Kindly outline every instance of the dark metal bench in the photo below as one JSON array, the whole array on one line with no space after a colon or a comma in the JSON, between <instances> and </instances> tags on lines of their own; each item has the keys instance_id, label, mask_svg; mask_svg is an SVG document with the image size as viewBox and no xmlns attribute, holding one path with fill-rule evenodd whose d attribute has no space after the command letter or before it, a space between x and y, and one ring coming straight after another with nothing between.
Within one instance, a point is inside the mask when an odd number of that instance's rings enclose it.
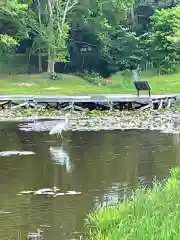
<instances>
[{"instance_id":1,"label":"dark metal bench","mask_svg":"<svg viewBox=\"0 0 180 240\"><path fill-rule=\"evenodd\" d=\"M137 95L139 98L139 91L145 90L149 92L149 98L151 95L151 88L148 83L149 82L142 80L138 80L140 81L134 81L134 85L137 91Z\"/></svg>"}]
</instances>

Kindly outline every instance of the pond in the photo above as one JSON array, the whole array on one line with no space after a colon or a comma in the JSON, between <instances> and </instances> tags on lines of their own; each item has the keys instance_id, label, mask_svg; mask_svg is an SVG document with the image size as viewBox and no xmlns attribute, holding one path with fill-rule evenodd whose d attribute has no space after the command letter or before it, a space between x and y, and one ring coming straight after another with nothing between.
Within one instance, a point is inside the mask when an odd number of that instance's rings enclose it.
<instances>
[{"instance_id":1,"label":"pond","mask_svg":"<svg viewBox=\"0 0 180 240\"><path fill-rule=\"evenodd\" d=\"M50 136L46 128L39 132L33 131L29 126L29 131L23 131L27 129L27 124L7 122L0 124L0 224L0 239L23 239L27 238L28 232L36 232L39 227L44 231L43 235L44 239L51 240L56 240L79 239L84 231L84 220L88 212L95 207L117 202L119 200L132 189L136 188L140 180L150 186L155 175L159 180L167 176L170 168L174 166L180 165L180 140L179 135L174 134L165 134L154 131L142 131L134 130L123 131L73 132L70 131L63 134L71 141L63 140L54 136ZM18 195L21 191L32 190L37 190L43 188L51 188L54 186L60 188L61 192L71 191L82 192L78 195L67 195L55 197L35 196L30 194ZM20 151L21 155L14 151ZM51 122L51 127L55 124Z\"/></svg>"}]
</instances>

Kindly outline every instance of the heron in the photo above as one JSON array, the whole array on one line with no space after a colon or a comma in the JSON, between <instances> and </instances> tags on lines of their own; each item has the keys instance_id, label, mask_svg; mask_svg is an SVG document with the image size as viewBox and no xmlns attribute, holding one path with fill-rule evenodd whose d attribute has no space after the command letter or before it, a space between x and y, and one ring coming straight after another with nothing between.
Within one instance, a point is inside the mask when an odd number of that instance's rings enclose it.
<instances>
[{"instance_id":1,"label":"heron","mask_svg":"<svg viewBox=\"0 0 180 240\"><path fill-rule=\"evenodd\" d=\"M64 119L54 127L52 129L49 133L49 135L57 134L58 137L60 135L63 140L64 138L62 135L62 131L65 130L68 124L68 120L67 115L68 117L69 113L66 113Z\"/></svg>"}]
</instances>

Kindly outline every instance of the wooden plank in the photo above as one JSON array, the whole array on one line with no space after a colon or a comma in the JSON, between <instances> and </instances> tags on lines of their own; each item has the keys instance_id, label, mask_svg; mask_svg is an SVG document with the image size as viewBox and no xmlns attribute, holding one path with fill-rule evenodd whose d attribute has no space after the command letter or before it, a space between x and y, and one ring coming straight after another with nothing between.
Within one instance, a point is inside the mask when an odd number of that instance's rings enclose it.
<instances>
[{"instance_id":1,"label":"wooden plank","mask_svg":"<svg viewBox=\"0 0 180 240\"><path fill-rule=\"evenodd\" d=\"M180 98L180 94L165 94L151 95L151 98L147 95L140 95L138 98L136 95L130 94L93 94L91 95L62 95L1 95L0 97L0 101L5 101L3 102L10 101L14 101L12 102L19 101L30 101L38 103L60 103L67 102L65 103L72 102L77 103L77 102L81 103L92 102L99 102L103 103L114 102L131 102L133 103L136 102L149 104L152 100L153 102L167 99L171 99Z\"/></svg>"},{"instance_id":2,"label":"wooden plank","mask_svg":"<svg viewBox=\"0 0 180 240\"><path fill-rule=\"evenodd\" d=\"M4 105L10 103L10 101L0 101L0 105Z\"/></svg>"}]
</instances>

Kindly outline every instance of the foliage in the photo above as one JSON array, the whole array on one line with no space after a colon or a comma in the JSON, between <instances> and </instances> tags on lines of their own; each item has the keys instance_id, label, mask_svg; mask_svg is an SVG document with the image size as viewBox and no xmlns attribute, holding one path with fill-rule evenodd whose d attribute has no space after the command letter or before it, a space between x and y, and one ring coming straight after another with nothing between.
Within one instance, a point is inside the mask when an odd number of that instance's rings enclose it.
<instances>
[{"instance_id":1,"label":"foliage","mask_svg":"<svg viewBox=\"0 0 180 240\"><path fill-rule=\"evenodd\" d=\"M39 16L42 18L41 23L39 27L39 36L41 40L40 44L45 45L45 50L46 54L48 53L48 49L50 49L51 55L53 61L62 61L62 62L66 61L67 55L67 42L69 30L69 25L64 18L66 18L65 13L66 9L66 5L64 6L62 1L58 1L58 5L53 5L49 0L48 2L49 4L42 6L41 4L41 14L43 11L43 16ZM43 17L46 19L43 21Z\"/></svg>"},{"instance_id":2,"label":"foliage","mask_svg":"<svg viewBox=\"0 0 180 240\"><path fill-rule=\"evenodd\" d=\"M17 31L14 37L20 40L24 38L25 36L29 36L27 32L31 32L34 35L33 52L41 51L43 55L48 55L51 62L60 61L65 62L67 59L67 52L68 48L67 41L69 33L69 25L67 21L67 14L72 8L76 3L76 1L67 0L65 1L58 0L56 4L49 0L40 2L38 0L34 2L35 6L32 5L33 2L23 3L17 0L8 0L7 3L0 6L1 15L6 17L16 25Z\"/></svg>"},{"instance_id":3,"label":"foliage","mask_svg":"<svg viewBox=\"0 0 180 240\"><path fill-rule=\"evenodd\" d=\"M29 34L29 30L28 26L31 21L31 17L30 13L32 13L30 9L29 11L28 4L20 2L21 1L15 0L6 0L4 4L0 4L0 18L6 25L6 22L10 23L10 27L12 27L13 28L9 34L11 36L13 33L13 37L18 41L20 41L22 39L27 38L29 37L28 32ZM2 29L3 31L3 33L9 32L10 29Z\"/></svg>"},{"instance_id":4,"label":"foliage","mask_svg":"<svg viewBox=\"0 0 180 240\"><path fill-rule=\"evenodd\" d=\"M171 175L169 179L163 184L154 181L154 185L152 190L138 189L132 196L132 200L130 201L125 200L123 203L118 203L117 205L104 208L97 210L96 212L92 212L89 216L87 224L90 230L89 232L88 239L106 240L131 239L154 239L167 240L171 239L178 240L180 233L179 221L180 207L179 201L180 189L180 183L179 179L180 175L180 168L176 168L171 171Z\"/></svg>"},{"instance_id":5,"label":"foliage","mask_svg":"<svg viewBox=\"0 0 180 240\"><path fill-rule=\"evenodd\" d=\"M132 69L137 68L137 67L141 60L141 56L138 52L139 48L139 42L134 32L132 32L128 29L120 26L115 31L113 30L110 34L110 36L107 42L108 43L104 43L104 48L103 54L109 64L109 68L114 70L117 71L125 69Z\"/></svg>"},{"instance_id":6,"label":"foliage","mask_svg":"<svg viewBox=\"0 0 180 240\"><path fill-rule=\"evenodd\" d=\"M174 7L174 8L158 10L156 12L152 17L152 28L149 34L149 41L148 41L151 51L151 58L154 62L156 66L160 71L164 73L168 73L173 72L179 69L180 64L179 63L180 59L179 44L177 44L179 38L180 20L180 7Z\"/></svg>"},{"instance_id":7,"label":"foliage","mask_svg":"<svg viewBox=\"0 0 180 240\"><path fill-rule=\"evenodd\" d=\"M8 0L5 2L0 4L0 17L1 21L5 24L7 21L12 28L11 30L6 28L2 25L1 29L0 40L0 49L1 47L0 56L0 60L4 62L8 63L13 57L21 39L28 38L28 31L27 24L26 24L28 19L27 18L28 7L27 4L25 4L21 3L16 0Z\"/></svg>"},{"instance_id":8,"label":"foliage","mask_svg":"<svg viewBox=\"0 0 180 240\"><path fill-rule=\"evenodd\" d=\"M70 16L72 29L71 36L71 45L74 51L72 53L79 57L77 53L78 46L89 46L94 49L94 52L87 53L86 56L88 55L93 57L97 60L98 59L105 60L107 56L107 53L111 44L113 36L113 32L115 32L118 27L127 19L128 13L130 8L133 3L133 0L130 1L124 0L106 1L102 0L88 1L80 0L73 14ZM96 52L96 54L93 53Z\"/></svg>"},{"instance_id":9,"label":"foliage","mask_svg":"<svg viewBox=\"0 0 180 240\"><path fill-rule=\"evenodd\" d=\"M8 63L9 63L9 62L13 57L15 53L16 47L17 49L18 44L17 40L16 40L12 37L9 36L5 34L0 34L0 50L1 48L0 55L0 60L5 62Z\"/></svg>"},{"instance_id":10,"label":"foliage","mask_svg":"<svg viewBox=\"0 0 180 240\"><path fill-rule=\"evenodd\" d=\"M5 34L3 35L4 34L0 34L0 42L3 43L1 44L6 46L9 47L18 45L18 43L14 38L9 36Z\"/></svg>"},{"instance_id":11,"label":"foliage","mask_svg":"<svg viewBox=\"0 0 180 240\"><path fill-rule=\"evenodd\" d=\"M137 65L146 66L148 62L153 62L154 66L161 73L168 73L177 71L179 69L180 19L180 7L170 8L179 4L179 0L165 1L160 0L156 1L144 0L96 0L92 1L88 0L57 0L53 1L49 0L27 0L8 0L0 2L0 34L15 40L21 45L22 40L26 42L28 49L31 48L29 55L38 55L38 65L42 55L44 61L48 61L48 71L54 72L55 62L61 62L63 67L56 69L60 72L63 68L69 71L84 72L84 70L93 71L100 73L102 77L107 78L109 74L120 70L132 69L137 67ZM1 56L9 56L9 48L3 48ZM82 49L90 49L87 51L82 51ZM47 66L47 64L40 64L43 66ZM13 49L12 54L16 54Z\"/></svg>"}]
</instances>

